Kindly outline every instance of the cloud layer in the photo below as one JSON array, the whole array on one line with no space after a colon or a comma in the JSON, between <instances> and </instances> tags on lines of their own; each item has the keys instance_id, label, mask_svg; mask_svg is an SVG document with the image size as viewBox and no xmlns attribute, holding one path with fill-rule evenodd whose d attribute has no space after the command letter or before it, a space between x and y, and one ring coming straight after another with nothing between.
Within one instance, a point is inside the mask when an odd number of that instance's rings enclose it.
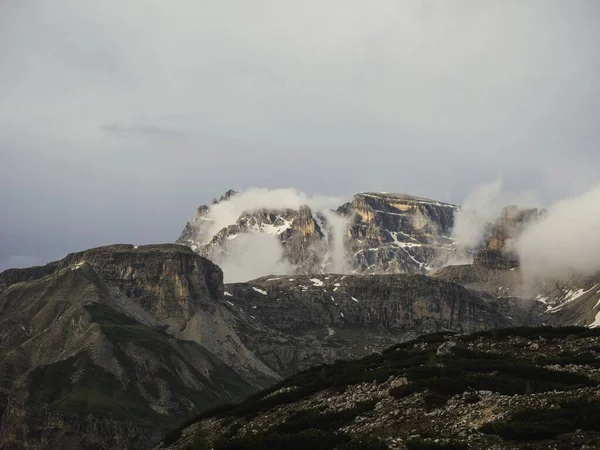
<instances>
[{"instance_id":1,"label":"cloud layer","mask_svg":"<svg viewBox=\"0 0 600 450\"><path fill-rule=\"evenodd\" d=\"M477 184L501 176L510 190L538 189L545 202L587 190L596 182L600 163L600 101L599 2L584 0L511 0L432 2L383 0L373 3L356 0L284 2L272 0L214 2L183 0L176 3L152 0L86 2L62 0L44 2L24 1L4 2L0 16L0 192L1 230L22 248L32 239L43 241L36 254L44 260L90 246L118 242L142 243L174 240L194 207L231 188L295 186L304 192L346 196L359 191L404 192L457 203ZM13 245L0 242L0 250ZM65 242L57 250L52 242Z\"/></svg>"}]
</instances>

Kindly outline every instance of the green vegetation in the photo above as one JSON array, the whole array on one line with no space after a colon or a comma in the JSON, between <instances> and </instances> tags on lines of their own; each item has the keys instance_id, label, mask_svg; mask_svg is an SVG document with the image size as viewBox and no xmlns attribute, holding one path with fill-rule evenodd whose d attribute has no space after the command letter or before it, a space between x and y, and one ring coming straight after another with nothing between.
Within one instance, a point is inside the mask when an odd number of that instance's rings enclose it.
<instances>
[{"instance_id":1,"label":"green vegetation","mask_svg":"<svg viewBox=\"0 0 600 450\"><path fill-rule=\"evenodd\" d=\"M543 338L549 340L566 338L567 336L590 337L595 337L600 336L600 328L591 328L572 326L560 327L542 326L540 327L519 327L495 329L473 333L459 338L464 342L474 341L480 338L488 338L494 340L505 340L513 337L530 338Z\"/></svg>"},{"instance_id":2,"label":"green vegetation","mask_svg":"<svg viewBox=\"0 0 600 450\"><path fill-rule=\"evenodd\" d=\"M214 444L214 450L305 450L307 449L316 450L387 450L389 447L382 441L376 438L369 438L355 439L344 433L327 432L315 429L308 429L293 433L287 433L269 432L257 434L248 434L242 437L219 441Z\"/></svg>"},{"instance_id":3,"label":"green vegetation","mask_svg":"<svg viewBox=\"0 0 600 450\"><path fill-rule=\"evenodd\" d=\"M484 433L499 435L505 440L533 441L553 438L561 434L570 433L579 430L600 432L600 402L596 401L582 400L562 403L555 409L528 409L513 414L510 418L497 421L486 424L479 429Z\"/></svg>"},{"instance_id":4,"label":"green vegetation","mask_svg":"<svg viewBox=\"0 0 600 450\"><path fill-rule=\"evenodd\" d=\"M292 434L313 428L321 431L336 430L347 424L352 422L358 416L374 409L376 401L359 402L355 407L342 410L320 413L313 410L307 410L299 411L294 414L284 422L274 427L273 431L280 434Z\"/></svg>"},{"instance_id":5,"label":"green vegetation","mask_svg":"<svg viewBox=\"0 0 600 450\"><path fill-rule=\"evenodd\" d=\"M169 335L142 324L101 304L89 304L84 307L90 313L92 321L100 325L105 336L111 341L113 356L117 364L123 369L127 382L123 383L112 374L96 364L88 352L84 351L68 359L34 369L29 376L29 402L34 403L48 404L63 412L109 416L116 420L169 428L174 426L187 417L189 400L200 407L212 407L220 402L219 390L238 395L249 390L232 371L232 377L214 377L212 383L191 365L186 368L199 380L203 380L209 389L199 392L185 385L178 375L181 371L175 359L180 351L186 351L184 346L197 344L178 341ZM153 377L143 376L137 363L125 350L132 344L144 348L161 361L160 367L152 373ZM150 406L144 395L148 394L157 399L160 395L156 380L161 380L172 392L172 398L179 400L179 404L175 403L169 415L156 413ZM180 356L179 363L187 364L185 356Z\"/></svg>"},{"instance_id":6,"label":"green vegetation","mask_svg":"<svg viewBox=\"0 0 600 450\"><path fill-rule=\"evenodd\" d=\"M598 386L598 381L581 374L547 369L544 365L577 363L600 367L600 359L593 351L560 353L555 356L536 355L533 359L522 357L516 346L526 347L522 339L563 340L570 336L580 338L600 336L600 330L575 327L541 327L493 330L460 337L452 333L439 333L396 345L386 350L355 361L337 361L333 364L314 367L281 382L269 389L252 396L240 404L225 405L206 412L187 422L182 428L200 420L211 418L230 419L242 424L265 412L309 398L315 394L327 390L342 392L350 386L362 383L382 383L393 377L405 377L409 383L390 388L389 394L399 399L418 393L427 409L440 408L453 396L462 393L464 402L477 403L480 399L476 391L492 391L507 395L576 390L582 387ZM237 429L217 443L216 450L277 448L322 448L375 449L386 448L384 443L372 440L360 443L338 431L376 403L371 402L338 412L298 411L283 422L262 433L237 436ZM589 425L582 425L581 420L567 421L561 412L546 415L536 412L514 417L501 422L486 425L485 432L500 435L506 439L528 439L532 436L553 435L573 429L596 429ZM462 450L466 446L453 442L437 442L429 440L412 440L409 444L410 450ZM487 351L465 348L478 339L488 340ZM449 346L447 354L436 354L437 347L451 338L457 346ZM583 410L591 417L597 417L596 405ZM296 444L290 436L299 436ZM568 413L570 407L565 406L563 412ZM553 425L543 426L544 420Z\"/></svg>"},{"instance_id":7,"label":"green vegetation","mask_svg":"<svg viewBox=\"0 0 600 450\"><path fill-rule=\"evenodd\" d=\"M399 398L405 397L414 393L428 391L448 397L471 390L488 390L508 395L534 393L555 390L571 390L599 384L583 375L550 370L540 367L529 361L521 361L509 355L493 355L461 349L455 349L452 356L443 360L443 366L419 366L408 369L406 375L410 383L406 385L390 389L390 395Z\"/></svg>"},{"instance_id":8,"label":"green vegetation","mask_svg":"<svg viewBox=\"0 0 600 450\"><path fill-rule=\"evenodd\" d=\"M418 438L413 438L406 443L408 450L468 450L468 445L460 443L448 442L436 442L432 440L425 440Z\"/></svg>"},{"instance_id":9,"label":"green vegetation","mask_svg":"<svg viewBox=\"0 0 600 450\"><path fill-rule=\"evenodd\" d=\"M62 411L86 414L110 414L116 420L130 421L150 425L164 421L164 417L159 415L150 409L145 402L137 393L123 387L113 375L94 365L89 356L84 354L55 363L34 369L29 378L29 402L34 403L45 403L53 406ZM77 381L73 382L76 375Z\"/></svg>"}]
</instances>

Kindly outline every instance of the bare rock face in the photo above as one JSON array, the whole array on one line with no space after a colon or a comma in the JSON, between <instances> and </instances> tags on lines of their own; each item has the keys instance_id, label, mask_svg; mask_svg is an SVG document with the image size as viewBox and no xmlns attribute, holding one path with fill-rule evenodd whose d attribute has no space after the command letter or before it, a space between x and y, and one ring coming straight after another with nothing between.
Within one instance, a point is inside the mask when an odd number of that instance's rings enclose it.
<instances>
[{"instance_id":1,"label":"bare rock face","mask_svg":"<svg viewBox=\"0 0 600 450\"><path fill-rule=\"evenodd\" d=\"M219 262L226 254L229 244L240 235L251 233L264 233L277 237L283 246L285 260L292 264L298 274L347 272L369 274L396 273L426 273L433 268L443 266L455 246L451 236L456 206L427 199L400 194L374 193L361 193L354 196L352 201L341 206L336 211L326 210L314 211L305 205L296 210L290 209L249 210L242 213L235 223L229 225L212 235L207 231L212 223L209 206L200 206L195 217L186 225L177 243L190 246L195 252ZM235 193L231 191L213 204L228 201Z\"/></svg>"},{"instance_id":2,"label":"bare rock face","mask_svg":"<svg viewBox=\"0 0 600 450\"><path fill-rule=\"evenodd\" d=\"M327 275L321 276L267 277L245 283L225 285L225 301L232 310L237 311L249 319L241 335L247 347L251 349L271 368L281 375L289 375L318 364L333 362L338 359L351 359L381 350L392 343L412 338L422 334L449 330L471 331L525 324L503 316L495 303L483 299L459 285L419 275L386 275L356 276Z\"/></svg>"},{"instance_id":3,"label":"bare rock face","mask_svg":"<svg viewBox=\"0 0 600 450\"><path fill-rule=\"evenodd\" d=\"M217 346L212 342L203 342L203 333L195 333L195 339L186 339L189 325L210 317L213 323L231 315L217 302L223 293L222 274L218 267L183 246L142 246L116 245L75 253L45 267L7 271L0 274L0 435L0 448L147 448L157 442L166 430L188 417L193 411L221 403L228 397L239 399L278 380L278 376L258 362L254 365L240 352L236 358L217 355L207 347L217 347L223 352L235 353L241 347L234 344ZM227 361L235 360L247 367L243 371Z\"/></svg>"},{"instance_id":4,"label":"bare rock face","mask_svg":"<svg viewBox=\"0 0 600 450\"><path fill-rule=\"evenodd\" d=\"M399 194L364 193L355 195L351 203L342 206L337 211L348 217L353 217L350 226L346 246L354 259L352 265L356 273L426 273L433 268L443 266L454 247L454 241L451 237L456 206L427 199Z\"/></svg>"}]
</instances>

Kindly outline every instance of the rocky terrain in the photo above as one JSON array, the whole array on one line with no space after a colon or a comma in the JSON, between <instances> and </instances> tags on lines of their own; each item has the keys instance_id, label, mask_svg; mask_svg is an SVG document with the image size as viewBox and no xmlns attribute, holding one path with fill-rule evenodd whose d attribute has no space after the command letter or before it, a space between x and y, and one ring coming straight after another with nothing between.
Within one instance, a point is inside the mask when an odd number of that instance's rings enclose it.
<instances>
[{"instance_id":1,"label":"rocky terrain","mask_svg":"<svg viewBox=\"0 0 600 450\"><path fill-rule=\"evenodd\" d=\"M41 268L5 271L0 276L0 448L146 448L156 442L167 429L189 416L190 411L222 403L225 398L240 400L249 394L276 381L279 377L265 367L234 368L222 354L218 356L201 343L202 335L198 334L195 340L187 339L189 323L209 315L215 323L219 317L217 300L223 295L222 275L218 267L181 246L112 246L69 255L65 259ZM242 353L238 351L236 357L243 363Z\"/></svg>"},{"instance_id":2,"label":"rocky terrain","mask_svg":"<svg viewBox=\"0 0 600 450\"><path fill-rule=\"evenodd\" d=\"M525 285L512 243L529 222L543 218L543 212L507 207L498 219L490 223L472 264L441 267L456 249L450 236L456 206L404 195L362 193L334 212L301 207L297 210L250 210L206 241L198 240L209 228L211 207L201 207L195 220L189 223L179 241L190 245L108 246L75 253L42 267L0 272L0 448L91 449L150 448L187 417L225 403L236 403L268 387L239 406L223 409L188 429L172 434L164 441L206 449L207 439L218 448L262 448L265 441L273 448L296 445L335 448L520 448L505 438L521 431L491 432L521 420L519 410L556 404L568 411L584 394L595 396L595 370L588 380L553 374L574 371L581 375L595 364L596 329L600 322L600 275ZM239 236L256 232L270 234L283 243L284 256L295 264L295 275L268 276L246 282L224 284L222 269L198 253L217 257ZM484 334L485 330L544 325L583 325L594 330L517 330ZM546 361L530 360L525 349L543 348ZM429 333L440 333L380 354L384 349ZM596 406L577 403L577 408L594 413ZM215 206L231 200L234 191L214 202ZM568 338L567 348L548 335ZM582 443L594 438L583 427ZM339 267L350 274L323 273ZM476 338L453 335L480 331ZM332 423L332 429L312 424ZM509 373L500 363L509 361Z\"/></svg>"},{"instance_id":3,"label":"rocky terrain","mask_svg":"<svg viewBox=\"0 0 600 450\"><path fill-rule=\"evenodd\" d=\"M297 274L352 272L362 274L405 273L426 273L433 268L443 266L454 251L454 241L451 236L457 206L432 200L401 194L375 193L360 193L355 195L351 202L342 205L336 210L313 210L308 206L302 206L298 209L267 209L249 210L242 212L235 222L215 231L210 231L212 226L211 207L229 200L238 193L229 190L222 198L215 199L212 206L204 205L198 208L196 215L185 227L177 243L189 246L199 254L218 262L226 253L231 241L244 234L253 233L263 233L278 237L284 248L284 258L291 263Z\"/></svg>"},{"instance_id":4,"label":"rocky terrain","mask_svg":"<svg viewBox=\"0 0 600 450\"><path fill-rule=\"evenodd\" d=\"M78 252L42 267L10 270L0 273L0 444L1 448L148 448L168 430L195 412L226 402L237 401L311 366L364 356L403 340L436 331L473 331L531 323L532 318L511 307L480 296L455 283L419 275L343 275L268 277L245 283L223 285L222 272L217 266L184 246L167 244L146 246L118 245Z\"/></svg>"},{"instance_id":5,"label":"rocky terrain","mask_svg":"<svg viewBox=\"0 0 600 450\"><path fill-rule=\"evenodd\" d=\"M483 299L459 285L420 275L335 275L317 276L267 277L249 282L225 285L225 303L234 311L238 311L251 319L251 323L240 330L240 339L267 365L281 375L288 375L315 365L340 359L351 359L378 351L394 343L427 333L451 330L456 331L471 331L536 323L535 319L510 307L512 318L507 317L505 307L487 299Z\"/></svg>"},{"instance_id":6,"label":"rocky terrain","mask_svg":"<svg viewBox=\"0 0 600 450\"><path fill-rule=\"evenodd\" d=\"M362 359L315 367L290 378L238 404L209 411L170 433L158 448L175 450L192 449L346 449L399 450L446 449L600 449L600 329L543 327L539 328L515 328L470 334L438 333L397 345Z\"/></svg>"},{"instance_id":7,"label":"rocky terrain","mask_svg":"<svg viewBox=\"0 0 600 450\"><path fill-rule=\"evenodd\" d=\"M538 317L542 323L554 325L571 325L595 327L600 325L600 274L589 276L571 276L567 279L558 280L554 279L539 280L532 283L524 279L521 271L519 259L512 246L514 241L529 223L544 218L545 210L529 209L524 210L513 207L506 207L502 212L499 218L492 222L487 230L483 247L476 255L472 264L447 266L429 273L433 277L460 284L484 297L497 298L499 302L510 302L521 307L531 308L530 313ZM531 299L538 303L532 305Z\"/></svg>"}]
</instances>

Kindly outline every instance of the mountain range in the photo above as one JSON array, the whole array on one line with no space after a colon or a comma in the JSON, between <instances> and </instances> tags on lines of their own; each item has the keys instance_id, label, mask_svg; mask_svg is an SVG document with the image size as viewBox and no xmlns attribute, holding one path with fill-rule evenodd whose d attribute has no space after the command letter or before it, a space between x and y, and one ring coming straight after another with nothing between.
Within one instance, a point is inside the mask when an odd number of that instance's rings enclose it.
<instances>
[{"instance_id":1,"label":"mountain range","mask_svg":"<svg viewBox=\"0 0 600 450\"><path fill-rule=\"evenodd\" d=\"M543 211L508 208L486 226L482 243L462 256L452 233L459 208L449 204L401 194L362 193L335 209L302 205L297 208L243 208L229 224L215 214L240 194L230 191L211 205L200 207L175 244L147 245L113 245L71 254L61 260L39 267L6 270L0 274L0 448L65 449L149 448L185 420L218 405L238 403L249 396L288 383L285 379L321 366L344 370L339 361L357 360L429 333L469 333L526 326L571 325L594 327L600 324L600 275L545 282L525 288L517 254L512 251L511 242L532 221L543 219ZM285 262L284 270L248 281L226 282L218 263L226 267L238 241L264 235L282 251L274 256ZM466 255L475 256L471 264L447 265ZM493 342L483 340L484 351Z\"/></svg>"}]
</instances>

